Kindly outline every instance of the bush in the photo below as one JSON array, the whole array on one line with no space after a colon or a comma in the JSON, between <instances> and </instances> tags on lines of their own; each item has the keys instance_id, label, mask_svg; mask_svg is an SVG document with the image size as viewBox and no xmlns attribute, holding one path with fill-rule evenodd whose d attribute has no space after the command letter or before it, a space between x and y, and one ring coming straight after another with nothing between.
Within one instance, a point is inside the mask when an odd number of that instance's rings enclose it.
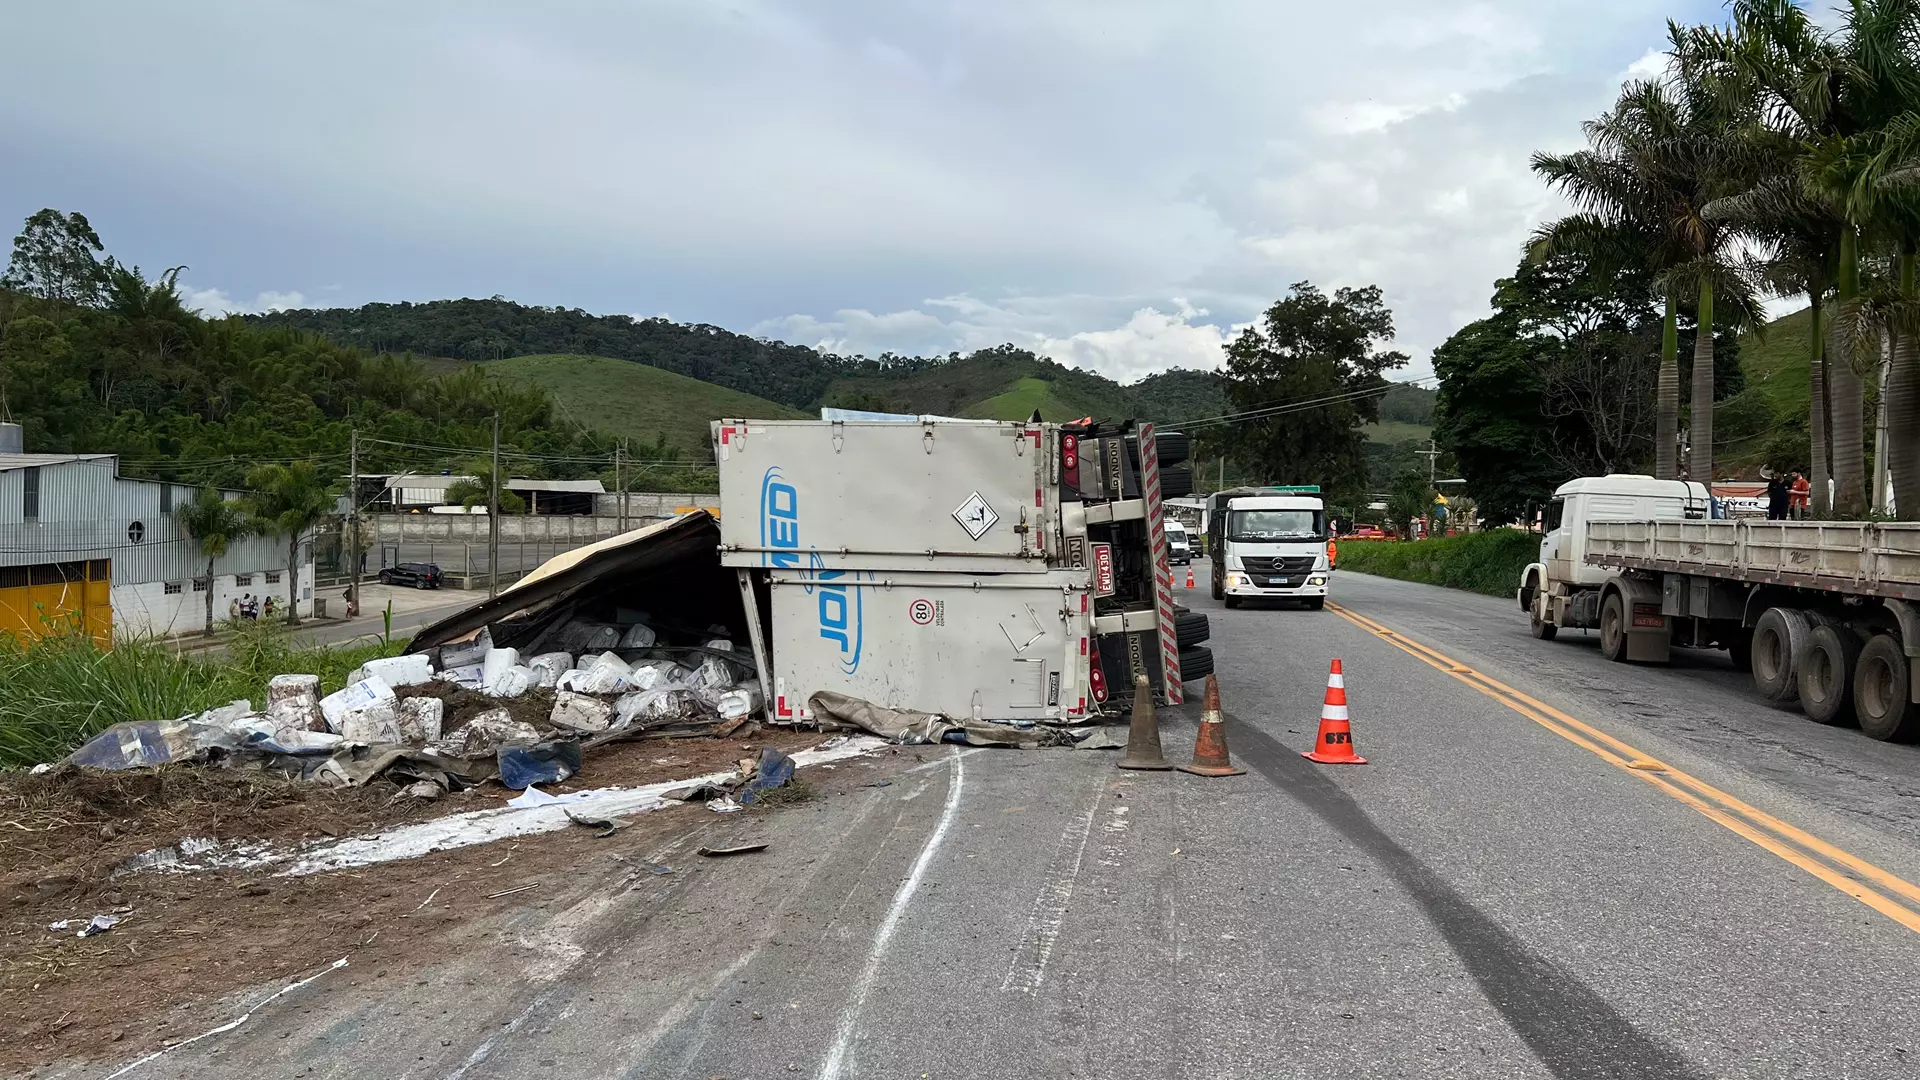
<instances>
[{"instance_id":1,"label":"bush","mask_svg":"<svg viewBox=\"0 0 1920 1080\"><path fill-rule=\"evenodd\" d=\"M1500 596L1510 596L1516 591L1523 568L1538 559L1539 535L1515 529L1501 528L1476 533L1408 542L1382 541L1339 541L1338 566L1342 569Z\"/></svg>"},{"instance_id":2,"label":"bush","mask_svg":"<svg viewBox=\"0 0 1920 1080\"><path fill-rule=\"evenodd\" d=\"M164 720L197 713L244 697L264 709L266 683L275 675L290 673L318 674L325 693L342 687L348 672L373 657L398 652L398 646L385 641L346 647L297 648L291 644L283 627L259 622L232 629L224 657L200 659L179 655L171 646L155 641L127 641L104 650L82 632L64 632L27 640L0 634L0 769L59 760L79 744L113 724L130 720Z\"/></svg>"}]
</instances>

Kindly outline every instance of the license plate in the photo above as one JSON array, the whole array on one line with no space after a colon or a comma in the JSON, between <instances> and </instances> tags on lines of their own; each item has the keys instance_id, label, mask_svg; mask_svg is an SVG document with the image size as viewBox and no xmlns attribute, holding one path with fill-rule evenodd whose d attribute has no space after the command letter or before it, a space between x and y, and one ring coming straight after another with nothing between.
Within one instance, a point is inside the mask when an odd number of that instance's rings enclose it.
<instances>
[{"instance_id":1,"label":"license plate","mask_svg":"<svg viewBox=\"0 0 1920 1080\"><path fill-rule=\"evenodd\" d=\"M1291 587L1295 584L1292 578L1268 578L1266 584L1270 587Z\"/></svg>"}]
</instances>

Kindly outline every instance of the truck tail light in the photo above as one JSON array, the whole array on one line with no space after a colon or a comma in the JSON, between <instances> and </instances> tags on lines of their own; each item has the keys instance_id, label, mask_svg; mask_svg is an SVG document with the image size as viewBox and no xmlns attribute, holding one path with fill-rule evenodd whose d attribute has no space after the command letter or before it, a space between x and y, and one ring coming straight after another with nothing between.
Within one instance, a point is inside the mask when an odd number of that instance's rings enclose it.
<instances>
[{"instance_id":1,"label":"truck tail light","mask_svg":"<svg viewBox=\"0 0 1920 1080\"><path fill-rule=\"evenodd\" d=\"M1078 491L1079 485L1078 469L1079 461L1077 436L1063 434L1061 443L1062 455L1062 481L1064 486L1071 490Z\"/></svg>"},{"instance_id":2,"label":"truck tail light","mask_svg":"<svg viewBox=\"0 0 1920 1080\"><path fill-rule=\"evenodd\" d=\"M1089 674L1089 681L1095 703L1104 702L1108 699L1108 693L1105 677L1101 666L1098 649L1092 652Z\"/></svg>"}]
</instances>

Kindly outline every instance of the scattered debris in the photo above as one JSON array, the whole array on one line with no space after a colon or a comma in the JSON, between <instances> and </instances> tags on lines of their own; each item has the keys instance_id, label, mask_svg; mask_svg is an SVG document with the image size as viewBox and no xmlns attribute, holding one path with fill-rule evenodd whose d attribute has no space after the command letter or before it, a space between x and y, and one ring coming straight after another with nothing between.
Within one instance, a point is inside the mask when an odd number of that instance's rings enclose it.
<instances>
[{"instance_id":1,"label":"scattered debris","mask_svg":"<svg viewBox=\"0 0 1920 1080\"><path fill-rule=\"evenodd\" d=\"M531 882L517 887L486 895L486 899L494 899L531 890L539 887L541 882Z\"/></svg>"},{"instance_id":2,"label":"scattered debris","mask_svg":"<svg viewBox=\"0 0 1920 1080\"><path fill-rule=\"evenodd\" d=\"M899 745L928 744L947 742L978 746L1006 746L1024 748L1072 745L1075 739L1071 733L1051 727L1020 727L984 721L958 721L940 714L888 708L860 699L829 691L819 691L812 695L808 704L815 716L828 718L865 731Z\"/></svg>"},{"instance_id":3,"label":"scattered debris","mask_svg":"<svg viewBox=\"0 0 1920 1080\"><path fill-rule=\"evenodd\" d=\"M721 847L706 846L698 849L697 854L708 857L721 857L765 851L769 845L766 841L755 843L744 843Z\"/></svg>"},{"instance_id":4,"label":"scattered debris","mask_svg":"<svg viewBox=\"0 0 1920 1080\"><path fill-rule=\"evenodd\" d=\"M578 825L600 830L596 835L600 838L609 837L619 830L627 827L629 823L620 821L610 817L601 817L578 813L570 809L564 811L568 819Z\"/></svg>"},{"instance_id":5,"label":"scattered debris","mask_svg":"<svg viewBox=\"0 0 1920 1080\"><path fill-rule=\"evenodd\" d=\"M166 1054L206 1038L231 1031L243 1025L259 1010L280 997L306 986L329 972L348 966L348 958L342 957L318 973L288 985L273 993L233 1021L184 1040L166 1046L121 1068L108 1076L105 1080L114 1080L136 1070Z\"/></svg>"},{"instance_id":6,"label":"scattered debris","mask_svg":"<svg viewBox=\"0 0 1920 1080\"><path fill-rule=\"evenodd\" d=\"M752 805L766 792L786 784L793 778L795 767L793 759L776 748L766 747L762 751L753 776L747 783L739 800L742 805Z\"/></svg>"},{"instance_id":7,"label":"scattered debris","mask_svg":"<svg viewBox=\"0 0 1920 1080\"><path fill-rule=\"evenodd\" d=\"M708 810L720 813L728 813L740 811L743 807L730 796L723 795L707 801L706 806Z\"/></svg>"},{"instance_id":8,"label":"scattered debris","mask_svg":"<svg viewBox=\"0 0 1920 1080\"><path fill-rule=\"evenodd\" d=\"M120 921L120 917L110 914L100 914L92 917L88 924L77 932L77 937L84 938L106 932L114 928Z\"/></svg>"}]
</instances>

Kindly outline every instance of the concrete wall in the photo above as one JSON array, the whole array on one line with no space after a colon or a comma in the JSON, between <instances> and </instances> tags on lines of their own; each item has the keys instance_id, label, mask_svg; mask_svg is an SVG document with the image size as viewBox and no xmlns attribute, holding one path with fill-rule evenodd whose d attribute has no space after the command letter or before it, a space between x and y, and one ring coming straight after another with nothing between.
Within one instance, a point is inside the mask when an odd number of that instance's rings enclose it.
<instances>
[{"instance_id":1,"label":"concrete wall","mask_svg":"<svg viewBox=\"0 0 1920 1080\"><path fill-rule=\"evenodd\" d=\"M574 547L613 537L620 532L617 495L596 496L596 515L502 515L499 524L499 539L504 544L532 543ZM486 543L490 532L487 515L370 514L378 544ZM628 495L628 530L635 529L675 516L688 508L701 507L717 512L719 499L714 495L634 492Z\"/></svg>"},{"instance_id":2,"label":"concrete wall","mask_svg":"<svg viewBox=\"0 0 1920 1080\"><path fill-rule=\"evenodd\" d=\"M111 589L115 636L124 640L201 631L205 618L205 593L193 589L191 580L182 580L178 593L169 593L165 582L117 584ZM213 581L214 617L217 622L229 618L229 604L250 593L263 604L270 594L282 608L286 602L285 570L270 571L280 579L269 583L266 572L218 574ZM299 613L303 618L312 615L314 594L314 568L310 560L301 567L299 585ZM332 605L343 611L344 600ZM242 577L251 578L245 585L238 582Z\"/></svg>"}]
</instances>

